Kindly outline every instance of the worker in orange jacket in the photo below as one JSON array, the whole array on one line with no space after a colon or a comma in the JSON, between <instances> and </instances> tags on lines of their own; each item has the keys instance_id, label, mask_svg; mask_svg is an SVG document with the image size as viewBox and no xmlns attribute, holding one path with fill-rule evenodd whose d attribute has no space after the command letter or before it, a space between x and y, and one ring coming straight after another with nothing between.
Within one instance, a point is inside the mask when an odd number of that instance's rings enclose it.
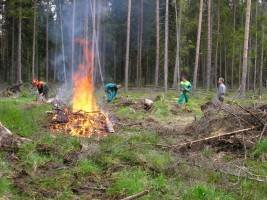
<instances>
[{"instance_id":1,"label":"worker in orange jacket","mask_svg":"<svg viewBox=\"0 0 267 200\"><path fill-rule=\"evenodd\" d=\"M36 87L40 96L46 98L44 99L48 100L49 87L48 87L47 83L46 83L42 81L37 80L33 80L32 83L33 86Z\"/></svg>"}]
</instances>

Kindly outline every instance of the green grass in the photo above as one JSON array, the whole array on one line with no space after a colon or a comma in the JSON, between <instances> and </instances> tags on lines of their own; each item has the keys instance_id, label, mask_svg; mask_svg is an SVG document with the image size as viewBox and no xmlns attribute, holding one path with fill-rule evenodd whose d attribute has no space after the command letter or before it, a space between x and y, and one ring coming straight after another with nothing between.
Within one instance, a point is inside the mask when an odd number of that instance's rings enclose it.
<instances>
[{"instance_id":1,"label":"green grass","mask_svg":"<svg viewBox=\"0 0 267 200\"><path fill-rule=\"evenodd\" d=\"M116 110L116 115L120 118L125 119L136 120L140 120L144 118L144 112L140 111L136 111L133 109L129 107L120 107L122 108L118 108L117 112Z\"/></svg>"},{"instance_id":2,"label":"green grass","mask_svg":"<svg viewBox=\"0 0 267 200\"><path fill-rule=\"evenodd\" d=\"M97 174L101 172L101 168L94 162L91 160L83 159L85 160L80 160L77 164L75 168L75 171L80 174L83 175L92 175Z\"/></svg>"},{"instance_id":3,"label":"green grass","mask_svg":"<svg viewBox=\"0 0 267 200\"><path fill-rule=\"evenodd\" d=\"M267 153L267 139L265 139L259 143L258 142L254 149L252 153L252 155L254 158L258 158L262 155Z\"/></svg>"},{"instance_id":4,"label":"green grass","mask_svg":"<svg viewBox=\"0 0 267 200\"><path fill-rule=\"evenodd\" d=\"M144 191L148 186L149 182L148 174L141 169L139 168L133 168L131 169L125 169L117 173L113 173L113 177L115 180L111 186L108 190L109 195L112 196L125 196L134 194L140 192Z\"/></svg>"},{"instance_id":5,"label":"green grass","mask_svg":"<svg viewBox=\"0 0 267 200\"><path fill-rule=\"evenodd\" d=\"M56 159L50 156L42 155L36 151L36 144L32 142L31 143L27 143L22 145L19 150L18 155L18 156L21 160L21 164L27 169L31 172L34 171L36 171L38 167L44 164L49 161Z\"/></svg>"},{"instance_id":6,"label":"green grass","mask_svg":"<svg viewBox=\"0 0 267 200\"><path fill-rule=\"evenodd\" d=\"M190 188L185 191L183 196L182 197L183 200L236 200L230 195L226 194L223 192L219 191L213 187L211 186L201 185L197 185Z\"/></svg>"},{"instance_id":7,"label":"green grass","mask_svg":"<svg viewBox=\"0 0 267 200\"><path fill-rule=\"evenodd\" d=\"M11 185L10 181L6 178L4 177L0 177L0 198L2 197L11 191Z\"/></svg>"},{"instance_id":8,"label":"green grass","mask_svg":"<svg viewBox=\"0 0 267 200\"><path fill-rule=\"evenodd\" d=\"M46 115L45 111L49 110L50 106L46 104L39 105L29 102L33 99L25 98L20 98L18 99L1 99L0 102L0 121L13 132L19 135L26 137L32 136L34 134L39 134L42 128L42 120Z\"/></svg>"}]
</instances>

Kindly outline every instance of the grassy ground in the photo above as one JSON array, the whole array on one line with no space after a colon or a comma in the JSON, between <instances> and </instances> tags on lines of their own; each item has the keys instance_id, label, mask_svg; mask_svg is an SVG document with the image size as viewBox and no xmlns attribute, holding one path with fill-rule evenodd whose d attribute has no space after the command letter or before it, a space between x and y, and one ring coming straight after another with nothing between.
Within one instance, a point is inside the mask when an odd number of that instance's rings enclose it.
<instances>
[{"instance_id":1,"label":"grassy ground","mask_svg":"<svg viewBox=\"0 0 267 200\"><path fill-rule=\"evenodd\" d=\"M191 200L209 200L218 199L222 200L261 199L267 199L267 183L261 183L244 178L224 174L216 170L198 166L188 162L187 154L181 155L160 148L155 145L173 143L173 138L178 138L170 134L160 134L148 128L140 127L121 126L116 133L101 139L95 138L82 138L72 137L61 134L51 134L47 128L45 111L51 109L49 105L35 103L31 95L25 94L18 98L0 99L0 121L14 133L33 140L13 152L0 150L0 199L105 199L119 199L149 189L149 194L139 199L157 199L172 200L176 199ZM173 115L170 110L175 103L177 95L176 91L171 91L164 95L160 92L145 91L132 91L122 96L136 101L145 97L153 98L159 95L161 100L156 103L154 109L150 112L123 107L116 107L116 101L109 106L115 116L122 122L129 122L142 121L148 118L153 118L165 125L173 123L184 125L189 123L182 118L201 117L200 105L212 99L213 93L206 93L202 91L197 91L191 99L189 106L193 112L188 114L181 113L177 115ZM250 151L244 164L256 174L267 177L267 164L266 159L262 159L267 152L267 140L265 139ZM215 159L218 154L212 149L206 148L195 155L203 160ZM251 94L249 98L238 100L241 104L250 104L258 101ZM227 162L240 159L230 154L225 154L222 158ZM227 97L227 101L233 101L232 94ZM259 101L266 102L266 95ZM87 151L81 151L85 146Z\"/></svg>"}]
</instances>

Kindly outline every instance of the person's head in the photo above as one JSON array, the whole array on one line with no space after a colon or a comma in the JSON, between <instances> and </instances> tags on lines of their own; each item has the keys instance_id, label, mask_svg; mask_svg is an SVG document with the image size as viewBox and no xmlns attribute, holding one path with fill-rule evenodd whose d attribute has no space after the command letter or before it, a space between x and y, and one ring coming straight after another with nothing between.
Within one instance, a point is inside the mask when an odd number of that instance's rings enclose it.
<instances>
[{"instance_id":1,"label":"person's head","mask_svg":"<svg viewBox=\"0 0 267 200\"><path fill-rule=\"evenodd\" d=\"M224 78L220 77L218 80L218 84L223 84L224 82Z\"/></svg>"},{"instance_id":2,"label":"person's head","mask_svg":"<svg viewBox=\"0 0 267 200\"><path fill-rule=\"evenodd\" d=\"M118 89L122 88L122 86L123 85L119 84L117 86Z\"/></svg>"},{"instance_id":3,"label":"person's head","mask_svg":"<svg viewBox=\"0 0 267 200\"><path fill-rule=\"evenodd\" d=\"M186 81L187 80L185 75L182 75L181 77L181 81Z\"/></svg>"},{"instance_id":4,"label":"person's head","mask_svg":"<svg viewBox=\"0 0 267 200\"><path fill-rule=\"evenodd\" d=\"M32 84L33 86L37 86L39 82L37 79L33 79L35 80L32 80Z\"/></svg>"}]
</instances>

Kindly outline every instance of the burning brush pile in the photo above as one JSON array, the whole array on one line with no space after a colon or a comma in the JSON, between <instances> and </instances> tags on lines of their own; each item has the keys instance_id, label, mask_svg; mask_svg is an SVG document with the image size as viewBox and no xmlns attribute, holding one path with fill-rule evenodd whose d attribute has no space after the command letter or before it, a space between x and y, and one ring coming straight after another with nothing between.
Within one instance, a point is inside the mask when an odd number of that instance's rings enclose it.
<instances>
[{"instance_id":1,"label":"burning brush pile","mask_svg":"<svg viewBox=\"0 0 267 200\"><path fill-rule=\"evenodd\" d=\"M93 135L98 136L103 136L110 132L114 132L112 125L108 117L105 113L100 111L97 105L95 96L94 95L93 72L93 57L90 51L88 41L79 39L75 42L82 46L83 50L83 57L84 59L82 64L79 64L78 68L72 78L73 82L72 109L65 106L60 108L61 107L56 106L53 111L49 112L51 124L51 130L55 132L61 132L69 134L74 136L89 137Z\"/></svg>"}]
</instances>

